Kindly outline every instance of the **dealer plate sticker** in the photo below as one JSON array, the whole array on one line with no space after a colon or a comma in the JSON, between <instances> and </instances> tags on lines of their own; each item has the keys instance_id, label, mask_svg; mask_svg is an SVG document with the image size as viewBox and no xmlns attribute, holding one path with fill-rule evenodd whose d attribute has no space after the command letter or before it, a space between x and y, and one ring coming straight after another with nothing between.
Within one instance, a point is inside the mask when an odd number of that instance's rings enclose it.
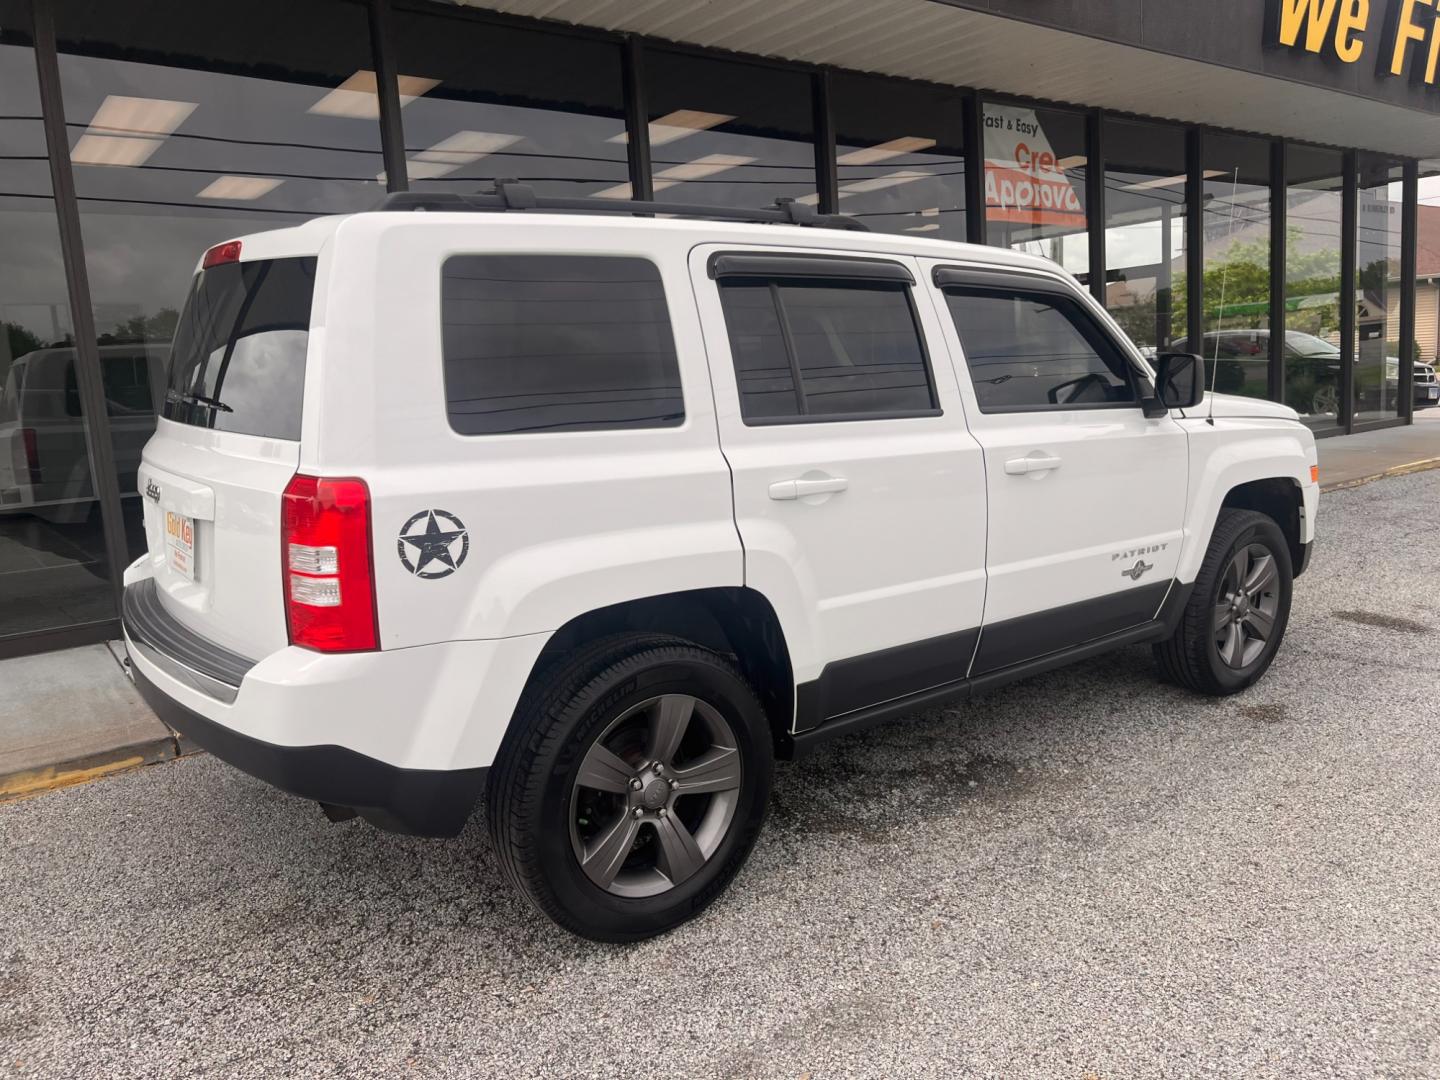
<instances>
[{"instance_id":1,"label":"dealer plate sticker","mask_svg":"<svg viewBox=\"0 0 1440 1080\"><path fill-rule=\"evenodd\" d=\"M193 582L195 578L194 563L194 522L192 518L170 511L165 511L165 540L168 563L171 569L185 579Z\"/></svg>"}]
</instances>

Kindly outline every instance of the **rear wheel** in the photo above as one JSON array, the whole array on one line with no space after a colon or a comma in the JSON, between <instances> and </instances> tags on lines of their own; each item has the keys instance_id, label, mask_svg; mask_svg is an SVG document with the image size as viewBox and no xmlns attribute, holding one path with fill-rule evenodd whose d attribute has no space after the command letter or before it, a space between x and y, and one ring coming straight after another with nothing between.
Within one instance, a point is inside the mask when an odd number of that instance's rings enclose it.
<instances>
[{"instance_id":1,"label":"rear wheel","mask_svg":"<svg viewBox=\"0 0 1440 1080\"><path fill-rule=\"evenodd\" d=\"M1252 510L1222 510L1203 563L1177 629L1170 639L1155 646L1155 656L1163 674L1172 681L1205 694L1228 695L1245 689L1256 682L1270 666L1284 636L1291 602L1292 570L1288 543L1275 520Z\"/></svg>"},{"instance_id":2,"label":"rear wheel","mask_svg":"<svg viewBox=\"0 0 1440 1080\"><path fill-rule=\"evenodd\" d=\"M683 640L627 633L588 645L543 675L522 703L492 772L487 794L492 839L509 876L539 909L570 931L598 941L631 941L658 934L699 913L722 892L747 857L764 820L773 762L769 724L751 687L725 658Z\"/></svg>"}]
</instances>

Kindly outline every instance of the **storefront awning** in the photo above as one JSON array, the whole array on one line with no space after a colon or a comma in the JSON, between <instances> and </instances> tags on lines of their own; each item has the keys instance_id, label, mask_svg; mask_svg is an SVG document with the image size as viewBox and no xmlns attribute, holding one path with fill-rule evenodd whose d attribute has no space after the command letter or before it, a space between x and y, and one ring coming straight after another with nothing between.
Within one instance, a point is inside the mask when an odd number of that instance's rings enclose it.
<instances>
[{"instance_id":1,"label":"storefront awning","mask_svg":"<svg viewBox=\"0 0 1440 1080\"><path fill-rule=\"evenodd\" d=\"M1264 70L1249 70L1125 43L1125 32L1098 37L1055 28L1033 20L970 10L942 0L597 0L463 0L477 7L610 30L639 33L691 44L885 74L1329 144L1413 156L1440 156L1440 114L1434 101L1413 107L1365 93L1361 79L1374 77L1352 65L1354 93L1271 73L1295 68L1261 59ZM1258 54L1264 7L1256 0L1253 19L1232 28ZM1201 24L1207 4L1175 5ZM1136 5L1113 5L1133 13L1123 24L1140 21ZM1146 5L1146 20L1158 14Z\"/></svg>"}]
</instances>

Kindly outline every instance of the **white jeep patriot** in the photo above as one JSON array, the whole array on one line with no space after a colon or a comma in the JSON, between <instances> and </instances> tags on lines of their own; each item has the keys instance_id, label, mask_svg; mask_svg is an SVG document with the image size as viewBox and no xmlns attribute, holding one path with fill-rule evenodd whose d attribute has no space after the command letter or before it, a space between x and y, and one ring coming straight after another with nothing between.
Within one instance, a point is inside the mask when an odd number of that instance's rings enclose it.
<instances>
[{"instance_id":1,"label":"white jeep patriot","mask_svg":"<svg viewBox=\"0 0 1440 1080\"><path fill-rule=\"evenodd\" d=\"M1205 392L1202 364L1189 354L1160 354L1153 369L1095 300L1053 263L1005 250L865 232L796 204L754 212L544 199L503 181L492 196L391 195L377 210L239 238L204 253L176 333L164 411L139 469L149 551L126 570L123 621L137 687L165 721L227 762L327 809L410 834L456 835L482 797L500 862L534 905L572 932L610 942L646 938L697 914L728 885L763 824L775 758L794 758L829 739L1116 647L1151 642L1163 676L1204 694L1234 694L1262 677L1284 637L1293 583L1310 553L1318 495L1315 442L1289 407Z\"/></svg>"}]
</instances>

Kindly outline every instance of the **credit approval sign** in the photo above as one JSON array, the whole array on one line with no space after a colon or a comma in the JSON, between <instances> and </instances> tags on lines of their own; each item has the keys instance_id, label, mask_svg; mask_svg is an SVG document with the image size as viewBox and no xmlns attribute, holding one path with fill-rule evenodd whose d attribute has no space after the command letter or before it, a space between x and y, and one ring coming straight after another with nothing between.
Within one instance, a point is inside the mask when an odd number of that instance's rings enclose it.
<instances>
[{"instance_id":1,"label":"credit approval sign","mask_svg":"<svg viewBox=\"0 0 1440 1080\"><path fill-rule=\"evenodd\" d=\"M1035 111L1024 107L986 104L984 112L985 198L987 220L1082 229L1086 227L1085 211L1076 191L1059 163Z\"/></svg>"}]
</instances>

